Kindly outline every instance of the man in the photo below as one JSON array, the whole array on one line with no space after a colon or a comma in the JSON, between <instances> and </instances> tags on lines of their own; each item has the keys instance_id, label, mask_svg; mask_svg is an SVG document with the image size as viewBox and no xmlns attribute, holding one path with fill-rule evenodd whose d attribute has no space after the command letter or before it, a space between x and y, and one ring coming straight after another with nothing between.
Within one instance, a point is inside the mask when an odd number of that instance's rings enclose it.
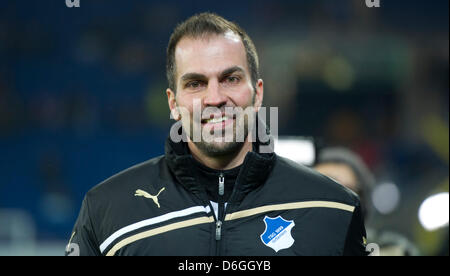
<instances>
[{"instance_id":1,"label":"man","mask_svg":"<svg viewBox=\"0 0 450 276\"><path fill-rule=\"evenodd\" d=\"M375 178L362 159L357 154L350 150L342 147L330 147L322 149L320 152L314 167L317 171L331 178L340 184L350 189L358 195L360 199L362 214L366 221L370 218L371 213L370 194L375 185Z\"/></svg>"},{"instance_id":2,"label":"man","mask_svg":"<svg viewBox=\"0 0 450 276\"><path fill-rule=\"evenodd\" d=\"M291 161L277 156L265 147L272 142L266 136L253 133L264 134L264 124L253 115L261 108L263 97L263 81L259 79L257 54L252 41L240 27L215 14L203 13L192 17L176 27L170 39L167 51L168 102L172 117L181 124L181 128L174 128L166 142L164 155L135 166L112 177L90 190L86 196L66 250L67 254L96 255L358 255L365 255L364 245L365 233L358 198L355 194L325 177Z\"/></svg>"},{"instance_id":3,"label":"man","mask_svg":"<svg viewBox=\"0 0 450 276\"><path fill-rule=\"evenodd\" d=\"M375 178L372 173L361 158L354 152L349 149L342 147L328 147L320 151L314 168L319 172L333 179L342 185L350 189L360 196L361 210L367 224L372 215L373 209L370 200L370 196L375 184ZM415 256L421 254L416 246L404 236L399 233L385 229L375 229L367 227L368 242L376 243L379 248L379 256Z\"/></svg>"}]
</instances>

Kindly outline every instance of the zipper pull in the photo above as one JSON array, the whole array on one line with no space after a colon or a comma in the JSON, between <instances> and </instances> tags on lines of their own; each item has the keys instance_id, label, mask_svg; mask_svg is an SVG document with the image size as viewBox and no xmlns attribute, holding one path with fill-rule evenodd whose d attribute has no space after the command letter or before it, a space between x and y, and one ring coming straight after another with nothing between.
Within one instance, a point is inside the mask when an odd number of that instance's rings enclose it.
<instances>
[{"instance_id":1,"label":"zipper pull","mask_svg":"<svg viewBox=\"0 0 450 276\"><path fill-rule=\"evenodd\" d=\"M216 223L216 241L217 241L221 239L221 229L222 223L219 219Z\"/></svg>"},{"instance_id":2,"label":"zipper pull","mask_svg":"<svg viewBox=\"0 0 450 276\"><path fill-rule=\"evenodd\" d=\"M224 175L221 173L219 176L219 188L218 192L220 196L223 196L224 194Z\"/></svg>"}]
</instances>

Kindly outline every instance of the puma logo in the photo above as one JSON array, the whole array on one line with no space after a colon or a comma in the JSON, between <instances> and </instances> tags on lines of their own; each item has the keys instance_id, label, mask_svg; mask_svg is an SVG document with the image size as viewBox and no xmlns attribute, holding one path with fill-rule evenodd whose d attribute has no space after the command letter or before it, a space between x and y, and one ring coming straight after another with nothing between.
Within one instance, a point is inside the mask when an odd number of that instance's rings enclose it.
<instances>
[{"instance_id":1,"label":"puma logo","mask_svg":"<svg viewBox=\"0 0 450 276\"><path fill-rule=\"evenodd\" d=\"M136 190L134 196L142 196L146 198L152 199L159 209L160 207L160 205L158 201L158 197L161 192L165 190L165 187L163 187L158 193L157 195L152 195L148 193L147 192L140 189Z\"/></svg>"}]
</instances>

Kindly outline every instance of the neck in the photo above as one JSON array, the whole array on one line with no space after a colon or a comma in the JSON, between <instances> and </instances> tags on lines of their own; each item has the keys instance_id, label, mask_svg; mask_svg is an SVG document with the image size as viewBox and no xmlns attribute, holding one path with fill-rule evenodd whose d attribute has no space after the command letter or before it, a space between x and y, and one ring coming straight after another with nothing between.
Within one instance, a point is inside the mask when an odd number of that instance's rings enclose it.
<instances>
[{"instance_id":1,"label":"neck","mask_svg":"<svg viewBox=\"0 0 450 276\"><path fill-rule=\"evenodd\" d=\"M244 161L246 154L250 151L252 151L252 143L246 139L241 148L236 152L230 153L229 155L217 156L210 156L202 152L190 139L187 143L193 157L198 161L204 165L210 168L218 170L226 170L234 168L242 164Z\"/></svg>"}]
</instances>

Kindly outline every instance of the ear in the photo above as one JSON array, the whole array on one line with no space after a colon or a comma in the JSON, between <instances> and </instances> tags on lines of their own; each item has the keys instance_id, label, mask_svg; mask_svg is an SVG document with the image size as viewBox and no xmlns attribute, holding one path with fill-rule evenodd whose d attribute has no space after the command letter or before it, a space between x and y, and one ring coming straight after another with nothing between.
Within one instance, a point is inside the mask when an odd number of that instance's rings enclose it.
<instances>
[{"instance_id":1,"label":"ear","mask_svg":"<svg viewBox=\"0 0 450 276\"><path fill-rule=\"evenodd\" d=\"M262 106L264 90L263 84L263 80L262 79L258 79L258 80L255 87L255 92L254 109L255 107L256 111L259 111L260 107Z\"/></svg>"},{"instance_id":2,"label":"ear","mask_svg":"<svg viewBox=\"0 0 450 276\"><path fill-rule=\"evenodd\" d=\"M169 87L168 89L167 87L166 92L168 99L168 103L171 114L174 120L179 121L181 118L181 116L178 110L176 100L176 95Z\"/></svg>"}]
</instances>

